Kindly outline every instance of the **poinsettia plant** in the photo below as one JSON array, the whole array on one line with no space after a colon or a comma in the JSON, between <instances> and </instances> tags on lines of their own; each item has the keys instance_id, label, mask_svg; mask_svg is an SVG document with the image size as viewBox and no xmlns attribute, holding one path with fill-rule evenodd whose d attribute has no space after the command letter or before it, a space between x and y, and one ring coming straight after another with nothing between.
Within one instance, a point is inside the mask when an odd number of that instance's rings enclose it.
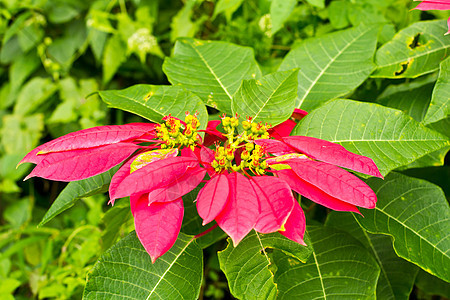
<instances>
[{"instance_id":1,"label":"poinsettia plant","mask_svg":"<svg viewBox=\"0 0 450 300\"><path fill-rule=\"evenodd\" d=\"M253 49L222 41L177 38L171 56L165 58L162 69L170 85L139 84L124 89L99 91L97 95L110 107L133 114L134 123L93 127L65 135L38 146L21 160L36 165L26 179L37 177L69 183L43 218L42 225L70 207L80 198L108 191L108 215L113 226L104 230L121 232L131 210L134 226L103 254L89 274L84 292L84 299L179 299L198 299L205 289L204 271L215 265L222 271L232 295L240 299L374 299L407 299L414 285L440 281L444 287L450 279L449 237L450 208L442 190L434 184L408 175L408 171L442 166L450 145L448 127L449 113L448 96L450 71L448 26L445 20L410 22L406 20L387 23L394 7L376 1L371 12L355 1L331 1L322 15L312 11L311 16L327 18L327 22L318 28L301 30L301 42L288 49L274 49L279 57L268 64L256 61ZM272 0L269 14L261 15L256 25L270 41L289 19L278 11L293 11L298 2ZM416 8L425 10L446 8L446 1L425 1ZM134 52L139 50L137 37L154 37L140 29L131 39ZM231 21L234 10L218 4L213 18L225 12ZM186 21L184 8L173 23ZM295 11L298 15L306 4L300 4ZM144 62L146 52L141 51L138 57ZM117 70L122 62L111 60ZM108 72L106 83L115 73ZM316 8L316 1L305 1ZM185 8L195 3L187 0Z\"/></svg>"}]
</instances>

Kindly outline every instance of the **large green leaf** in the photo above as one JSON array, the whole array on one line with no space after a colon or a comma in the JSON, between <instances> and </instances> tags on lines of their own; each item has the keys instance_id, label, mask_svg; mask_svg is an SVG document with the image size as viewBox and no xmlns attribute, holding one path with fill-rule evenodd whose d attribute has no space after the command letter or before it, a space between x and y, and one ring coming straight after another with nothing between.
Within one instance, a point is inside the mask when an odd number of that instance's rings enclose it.
<instances>
[{"instance_id":1,"label":"large green leaf","mask_svg":"<svg viewBox=\"0 0 450 300\"><path fill-rule=\"evenodd\" d=\"M295 68L300 68L298 79L298 95L296 107L300 107L305 110L311 110L326 101L343 95L353 90L366 80L374 68L373 57L375 50L378 30L377 26L361 26L356 28L340 31L316 38L306 40L297 47L288 53L280 66L280 70L287 70Z\"/></svg>"},{"instance_id":2,"label":"large green leaf","mask_svg":"<svg viewBox=\"0 0 450 300\"><path fill-rule=\"evenodd\" d=\"M399 300L403 299L408 300L414 284L415 276L419 269L414 265L403 259L398 257L393 248L391 238L385 235L377 235L366 232L357 222L351 213L332 212L327 216L326 225L328 226L348 232L365 246L377 261L381 271L377 286L377 290L376 294L378 299L389 300L387 299Z\"/></svg>"},{"instance_id":3,"label":"large green leaf","mask_svg":"<svg viewBox=\"0 0 450 300\"><path fill-rule=\"evenodd\" d=\"M261 121L276 125L284 121L290 117L294 109L296 94L297 96L297 79L298 69L293 70L273 73L265 76L260 80L252 79L243 81L240 87L233 97L232 104L232 108L233 114L237 113L242 116L252 116L255 123Z\"/></svg>"},{"instance_id":4,"label":"large green leaf","mask_svg":"<svg viewBox=\"0 0 450 300\"><path fill-rule=\"evenodd\" d=\"M450 58L448 58L440 64L440 70L439 77L434 88L432 97L430 105L424 119L425 124L433 123L445 118L450 115Z\"/></svg>"},{"instance_id":5,"label":"large green leaf","mask_svg":"<svg viewBox=\"0 0 450 300\"><path fill-rule=\"evenodd\" d=\"M205 128L208 120L206 108L200 99L195 95L178 86L161 86L140 84L121 90L116 90L102 91L98 92L104 102L106 102L109 106L134 113L151 121L159 123L163 117L170 114L173 116L184 120L186 110L193 114L198 112L198 117L203 129Z\"/></svg>"},{"instance_id":6,"label":"large green leaf","mask_svg":"<svg viewBox=\"0 0 450 300\"><path fill-rule=\"evenodd\" d=\"M134 231L109 250L102 256L88 275L87 283L84 292L83 299L198 299L203 275L203 258L202 251L191 236L180 233L173 247L153 264L150 257L141 244Z\"/></svg>"},{"instance_id":7,"label":"large green leaf","mask_svg":"<svg viewBox=\"0 0 450 300\"><path fill-rule=\"evenodd\" d=\"M448 233L450 226L450 208L444 194L440 188L426 181L408 177L393 172L383 180L372 178L366 181L376 193L378 200L376 208L370 210L361 209L362 216L356 216L359 223L368 231L374 233L388 234L394 237L394 249L398 255L416 264L428 272L450 282L450 237Z\"/></svg>"},{"instance_id":8,"label":"large green leaf","mask_svg":"<svg viewBox=\"0 0 450 300\"><path fill-rule=\"evenodd\" d=\"M396 168L407 164L429 153L450 145L450 143L446 137L422 125L400 111L370 103L365 103L347 100L332 101L313 111L304 118L300 122L291 134L315 137L338 143L345 147L349 151L372 158L383 175Z\"/></svg>"},{"instance_id":9,"label":"large green leaf","mask_svg":"<svg viewBox=\"0 0 450 300\"><path fill-rule=\"evenodd\" d=\"M374 299L377 282L380 270L376 262L368 251L356 240L344 232L321 226L309 226L307 230L311 238L314 251L306 263L302 263L288 256L275 252L274 261L277 267L275 278L279 293L277 299L300 299L304 300L313 299Z\"/></svg>"},{"instance_id":10,"label":"large green leaf","mask_svg":"<svg viewBox=\"0 0 450 300\"><path fill-rule=\"evenodd\" d=\"M228 43L213 41L203 41L184 38L177 41L175 45L173 57L165 59L163 69L170 82L175 85L181 85L190 91L198 95L206 104L214 107L226 113L231 113L231 102L233 94L237 91L243 79L254 79L260 77L261 72L254 58L253 50L250 48L243 47Z\"/></svg>"},{"instance_id":11,"label":"large green leaf","mask_svg":"<svg viewBox=\"0 0 450 300\"><path fill-rule=\"evenodd\" d=\"M450 52L450 39L444 35L447 29L445 20L436 20L434 21L427 21L415 23L397 33L392 40L384 45L377 51L375 60L377 67L371 77L394 78L412 78L438 70L439 64Z\"/></svg>"},{"instance_id":12,"label":"large green leaf","mask_svg":"<svg viewBox=\"0 0 450 300\"><path fill-rule=\"evenodd\" d=\"M274 299L277 294L276 284L274 282L273 271L269 270L270 261L263 249L268 248L277 249L281 250L292 258L295 257L295 260L306 261L312 250L311 246L306 247L290 240L278 233L267 234L263 235L254 231L249 234L235 247L233 247L231 240L228 240L228 245L226 249L218 253L220 267L227 277L231 293L236 297L240 299ZM311 245L310 240L306 237L305 242L309 245Z\"/></svg>"},{"instance_id":13,"label":"large green leaf","mask_svg":"<svg viewBox=\"0 0 450 300\"><path fill-rule=\"evenodd\" d=\"M41 221L39 226L41 226L48 222L52 219L57 215L73 206L79 199L90 196L95 194L102 193L107 191L112 177L119 167L115 167L110 170L101 174L88 178L78 181L74 181L69 183L63 190L56 199Z\"/></svg>"}]
</instances>

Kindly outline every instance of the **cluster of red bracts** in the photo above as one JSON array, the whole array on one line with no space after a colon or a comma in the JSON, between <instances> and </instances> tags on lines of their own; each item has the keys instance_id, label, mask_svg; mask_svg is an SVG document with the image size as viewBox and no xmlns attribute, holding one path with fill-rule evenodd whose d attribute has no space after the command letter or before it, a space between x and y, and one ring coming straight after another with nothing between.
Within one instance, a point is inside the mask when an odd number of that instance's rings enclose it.
<instances>
[{"instance_id":1,"label":"cluster of red bracts","mask_svg":"<svg viewBox=\"0 0 450 300\"><path fill-rule=\"evenodd\" d=\"M176 240L181 227L184 211L182 197L200 184L205 178L209 179L197 195L197 211L205 224L215 220L220 228L228 234L236 245L253 229L261 233L279 232L288 238L302 244L305 230L305 216L300 206L293 196L292 190L322 205L334 210L358 212L357 206L368 208L375 207L376 197L373 191L357 177L338 166L374 176L382 177L373 161L369 158L351 153L341 146L324 140L300 136L287 136L295 125L288 121L274 128L271 135L279 139L256 139L254 143L264 147L267 153L266 160L270 167L270 175L250 176L246 172L223 171L217 174L211 166L215 152L199 143L195 149L165 149L153 151L154 156L137 167L133 165L143 153L160 146L155 138L155 124L134 124L96 127L69 134L42 145L30 152L21 162L31 162L37 165L27 178L37 176L53 180L66 181L80 180L102 173L119 164L125 162L112 178L109 191L111 204L116 199L129 196L137 234L144 247L154 261L170 249ZM205 140L222 139L221 133L215 128L217 124L211 123ZM144 142L151 146L140 146Z\"/></svg>"}]
</instances>

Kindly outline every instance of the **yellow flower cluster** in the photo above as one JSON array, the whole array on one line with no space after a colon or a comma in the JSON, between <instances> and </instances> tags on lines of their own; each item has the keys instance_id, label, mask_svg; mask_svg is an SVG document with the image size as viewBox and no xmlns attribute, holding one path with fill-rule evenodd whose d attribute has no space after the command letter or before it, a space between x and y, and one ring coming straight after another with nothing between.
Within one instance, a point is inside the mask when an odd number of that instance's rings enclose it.
<instances>
[{"instance_id":1,"label":"yellow flower cluster","mask_svg":"<svg viewBox=\"0 0 450 300\"><path fill-rule=\"evenodd\" d=\"M188 113L186 113L185 121L185 125L178 119L170 115L163 118L163 123L156 128L157 133L157 137L163 142L161 146L162 149L172 148L180 146L188 146L193 150L198 140L197 133L200 123L196 115L191 115Z\"/></svg>"}]
</instances>

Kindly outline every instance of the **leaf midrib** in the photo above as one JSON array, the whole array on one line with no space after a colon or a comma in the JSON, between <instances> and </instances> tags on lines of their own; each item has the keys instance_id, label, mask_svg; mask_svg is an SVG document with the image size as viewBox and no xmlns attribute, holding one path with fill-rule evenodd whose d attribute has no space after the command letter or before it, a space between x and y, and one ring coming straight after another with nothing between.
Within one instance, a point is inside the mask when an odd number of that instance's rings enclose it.
<instances>
[{"instance_id":1,"label":"leaf midrib","mask_svg":"<svg viewBox=\"0 0 450 300\"><path fill-rule=\"evenodd\" d=\"M337 53L321 71L311 83L310 86L305 92L303 96L300 100L300 104L298 107L302 104L305 99L309 94L312 89L325 72L331 65L331 64L335 62L340 55L357 40L366 33L372 29L371 27L367 27L365 31L362 32L353 39L343 48L339 51ZM307 47L304 48L307 49Z\"/></svg>"},{"instance_id":2,"label":"leaf midrib","mask_svg":"<svg viewBox=\"0 0 450 300\"><path fill-rule=\"evenodd\" d=\"M198 50L198 49L191 44L189 42L189 44L192 48L197 54L202 61L214 77L221 87L225 92L231 101L232 97L231 94L229 92L223 84L220 79L216 74L212 68L210 66L202 54Z\"/></svg>"},{"instance_id":3,"label":"leaf midrib","mask_svg":"<svg viewBox=\"0 0 450 300\"><path fill-rule=\"evenodd\" d=\"M158 286L161 282L165 276L173 266L178 259L184 252L193 240L192 238L182 249L169 266L166 270L160 277L160 278L153 288L150 292L146 300L150 299L150 298L153 294Z\"/></svg>"}]
</instances>

